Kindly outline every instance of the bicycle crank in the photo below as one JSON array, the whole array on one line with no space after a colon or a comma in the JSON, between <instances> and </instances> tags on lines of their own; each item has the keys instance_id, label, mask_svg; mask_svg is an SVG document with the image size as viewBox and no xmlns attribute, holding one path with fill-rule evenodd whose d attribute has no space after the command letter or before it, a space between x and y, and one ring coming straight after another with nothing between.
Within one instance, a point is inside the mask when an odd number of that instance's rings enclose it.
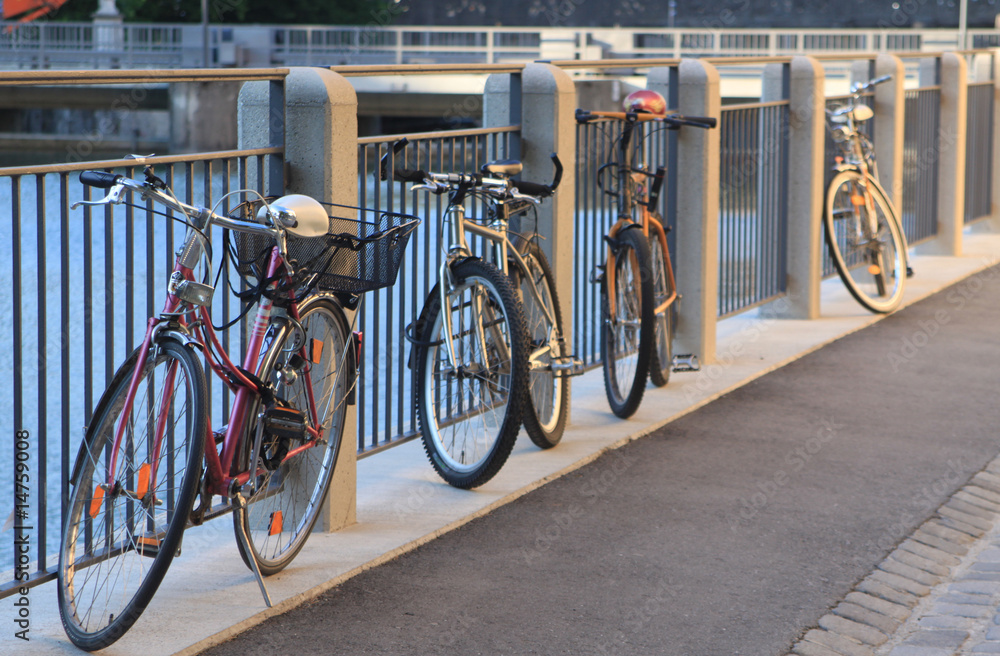
<instances>
[{"instance_id":1,"label":"bicycle crank","mask_svg":"<svg viewBox=\"0 0 1000 656\"><path fill-rule=\"evenodd\" d=\"M673 356L672 371L680 373L683 372L695 372L700 371L700 363L696 354L678 354Z\"/></svg>"}]
</instances>

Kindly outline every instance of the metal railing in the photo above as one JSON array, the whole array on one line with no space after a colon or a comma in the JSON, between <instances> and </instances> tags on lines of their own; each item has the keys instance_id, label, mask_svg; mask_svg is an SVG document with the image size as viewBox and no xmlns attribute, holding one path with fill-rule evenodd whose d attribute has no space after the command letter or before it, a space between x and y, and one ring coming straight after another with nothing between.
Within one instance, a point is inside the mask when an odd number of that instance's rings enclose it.
<instances>
[{"instance_id":1,"label":"metal railing","mask_svg":"<svg viewBox=\"0 0 1000 656\"><path fill-rule=\"evenodd\" d=\"M141 174L141 167L129 159L50 166L0 169L0 211L10 211L10 238L0 250L0 258L13 264L0 270L0 285L11 290L10 304L0 309L0 342L11 347L0 349L0 365L5 373L0 383L0 401L12 411L0 417L0 431L7 435L31 425L32 488L37 504L22 522L32 526L30 585L54 578L63 507L67 503L70 469L98 399L119 366L141 338L146 318L158 313L182 233L176 222L131 205L70 211L72 202L91 199L91 189L75 181L74 174L87 169L112 169L131 177ZM261 149L146 159L183 201L211 207L226 192L247 187L248 169L265 170L269 159L283 156L280 148ZM241 310L227 290L228 268L213 300L213 317L226 323ZM210 416L226 416L231 400L228 389L216 379L209 388ZM246 336L244 328L223 334L223 346L234 354L242 351ZM13 537L0 542L0 573L14 568ZM0 597L11 594L18 584L12 578L0 580ZM0 469L0 490L12 488L12 470ZM224 242L220 230L212 236L218 263Z\"/></svg>"},{"instance_id":2,"label":"metal railing","mask_svg":"<svg viewBox=\"0 0 1000 656\"><path fill-rule=\"evenodd\" d=\"M906 239L911 245L930 238L937 234L937 211L939 170L940 90L936 85L905 91L905 118L903 157L903 180L901 218Z\"/></svg>"},{"instance_id":3,"label":"metal railing","mask_svg":"<svg viewBox=\"0 0 1000 656\"><path fill-rule=\"evenodd\" d=\"M994 47L1000 40L994 30L968 30L964 44L957 29L829 29L597 28L575 27L542 28L422 26L211 25L209 54L204 52L201 26L196 24L17 23L0 21L0 66L11 68L75 67L80 68L308 65L447 63L495 63L539 60L587 60L604 58L755 57L816 53L854 53L936 51L947 48Z\"/></svg>"},{"instance_id":4,"label":"metal railing","mask_svg":"<svg viewBox=\"0 0 1000 656\"><path fill-rule=\"evenodd\" d=\"M786 254L789 109L788 100L723 107L719 128L721 147L720 167L719 282L718 314L725 317L783 295L786 289Z\"/></svg>"},{"instance_id":5,"label":"metal railing","mask_svg":"<svg viewBox=\"0 0 1000 656\"><path fill-rule=\"evenodd\" d=\"M968 223L991 213L993 163L994 105L994 82L989 81L968 84L967 116L965 211L964 221Z\"/></svg>"}]
</instances>

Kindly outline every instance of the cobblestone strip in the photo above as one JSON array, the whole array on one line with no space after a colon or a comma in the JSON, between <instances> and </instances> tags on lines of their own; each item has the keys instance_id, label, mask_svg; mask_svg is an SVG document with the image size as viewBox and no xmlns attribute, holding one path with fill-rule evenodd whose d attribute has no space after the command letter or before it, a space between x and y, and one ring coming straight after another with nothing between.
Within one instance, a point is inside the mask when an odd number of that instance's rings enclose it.
<instances>
[{"instance_id":1,"label":"cobblestone strip","mask_svg":"<svg viewBox=\"0 0 1000 656\"><path fill-rule=\"evenodd\" d=\"M980 654L1000 654L1000 480L1000 460L998 456L939 508L936 513L905 540L837 606L819 620L819 627L808 631L793 647L791 656L976 656Z\"/></svg>"}]
</instances>

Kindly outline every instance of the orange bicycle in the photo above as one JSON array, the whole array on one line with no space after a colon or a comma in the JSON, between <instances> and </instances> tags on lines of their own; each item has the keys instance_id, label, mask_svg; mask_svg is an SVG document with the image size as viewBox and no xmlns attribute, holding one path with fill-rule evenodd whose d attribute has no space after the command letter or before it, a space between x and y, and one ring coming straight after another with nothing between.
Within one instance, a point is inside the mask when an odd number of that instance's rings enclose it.
<instances>
[{"instance_id":1,"label":"orange bicycle","mask_svg":"<svg viewBox=\"0 0 1000 656\"><path fill-rule=\"evenodd\" d=\"M666 236L667 232L657 208L666 168L659 166L654 173L643 165L634 163L637 142L632 139L639 123L654 121L669 129L691 126L705 129L715 127L716 118L666 115L666 104L661 94L642 89L632 93L625 100L623 113L577 110L576 119L581 124L603 119L622 122L622 130L612 151L615 158L598 168L597 182L604 192L617 198L617 220L605 237L607 248L605 261L594 280L602 285L601 349L606 393L614 415L625 418L635 413L641 401L647 377L657 386L665 386L672 371L691 371L699 369L696 355L672 355L672 342L676 313L677 291ZM604 176L613 174L614 185L604 185Z\"/></svg>"}]
</instances>

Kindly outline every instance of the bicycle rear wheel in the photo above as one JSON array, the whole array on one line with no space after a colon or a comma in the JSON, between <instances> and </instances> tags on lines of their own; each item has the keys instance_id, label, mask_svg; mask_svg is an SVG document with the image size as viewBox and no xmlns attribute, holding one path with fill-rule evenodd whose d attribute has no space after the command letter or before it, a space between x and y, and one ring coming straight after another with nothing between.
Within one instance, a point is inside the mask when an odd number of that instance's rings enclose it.
<instances>
[{"instance_id":1,"label":"bicycle rear wheel","mask_svg":"<svg viewBox=\"0 0 1000 656\"><path fill-rule=\"evenodd\" d=\"M89 651L101 649L117 641L141 615L160 584L176 552L198 491L207 425L206 384L204 374L191 349L173 341L164 341L151 348L132 405L126 410L126 399L140 351L133 352L116 374L97 407L75 465L59 557L58 598L61 619L68 636L77 647ZM124 420L121 446L114 452L115 433ZM116 471L112 481L110 472L113 464Z\"/></svg>"},{"instance_id":2,"label":"bicycle rear wheel","mask_svg":"<svg viewBox=\"0 0 1000 656\"><path fill-rule=\"evenodd\" d=\"M870 183L866 185L860 173L854 170L845 170L836 175L828 188L824 218L829 253L844 284L855 299L872 312L887 313L897 308L901 302L906 275L905 241L894 208L878 186ZM870 215L869 204L865 196L867 190L875 216Z\"/></svg>"},{"instance_id":3,"label":"bicycle rear wheel","mask_svg":"<svg viewBox=\"0 0 1000 656\"><path fill-rule=\"evenodd\" d=\"M654 345L649 370L649 376L652 383L659 387L665 386L669 380L673 365L672 342L676 317L676 300L662 310L656 311L674 292L673 282L668 274L667 265L669 255L656 235L651 233L649 240L651 254L654 307Z\"/></svg>"},{"instance_id":4,"label":"bicycle rear wheel","mask_svg":"<svg viewBox=\"0 0 1000 656\"><path fill-rule=\"evenodd\" d=\"M415 390L417 411L424 448L435 470L452 486L467 489L484 484L496 474L509 456L516 439L528 393L528 335L522 309L509 279L493 266L478 259L468 259L453 267L454 286L443 312L437 286L430 294L420 339L416 346ZM457 367L453 367L448 352L448 324Z\"/></svg>"},{"instance_id":5,"label":"bicycle rear wheel","mask_svg":"<svg viewBox=\"0 0 1000 656\"><path fill-rule=\"evenodd\" d=\"M274 339L265 357L260 378L271 385L285 407L304 412L308 426L322 427L322 438L314 440L307 433L304 439L263 434L261 457L268 461L257 480L256 493L248 498L246 509L234 511L234 529L246 531L249 545L263 575L272 575L286 567L303 547L317 519L330 484L342 439L347 396L356 370L355 355L351 349L348 324L340 307L330 298L314 296L299 305L301 331L288 325L272 324ZM246 439L247 459L255 437L255 426ZM237 539L241 555L249 567L250 561L241 541ZM317 416L310 416L313 407Z\"/></svg>"},{"instance_id":6,"label":"bicycle rear wheel","mask_svg":"<svg viewBox=\"0 0 1000 656\"><path fill-rule=\"evenodd\" d=\"M516 246L521 254L526 266L524 272L515 266L510 269L524 309L530 341L529 367L530 393L526 404L523 421L526 430L533 443L540 448L552 448L561 440L568 417L569 407L569 379L565 376L557 376L551 365L565 355L562 350L565 346L562 318L554 279L547 259L537 241L520 240ZM532 292L532 288L537 291L541 304Z\"/></svg>"},{"instance_id":7,"label":"bicycle rear wheel","mask_svg":"<svg viewBox=\"0 0 1000 656\"><path fill-rule=\"evenodd\" d=\"M613 241L614 267L608 266L602 285L602 311L601 344L605 387L609 405L616 416L627 418L636 412L642 398L653 349L654 317L652 276L649 247L646 239L638 228L626 228L618 233ZM612 312L609 293L613 287L614 308Z\"/></svg>"}]
</instances>

